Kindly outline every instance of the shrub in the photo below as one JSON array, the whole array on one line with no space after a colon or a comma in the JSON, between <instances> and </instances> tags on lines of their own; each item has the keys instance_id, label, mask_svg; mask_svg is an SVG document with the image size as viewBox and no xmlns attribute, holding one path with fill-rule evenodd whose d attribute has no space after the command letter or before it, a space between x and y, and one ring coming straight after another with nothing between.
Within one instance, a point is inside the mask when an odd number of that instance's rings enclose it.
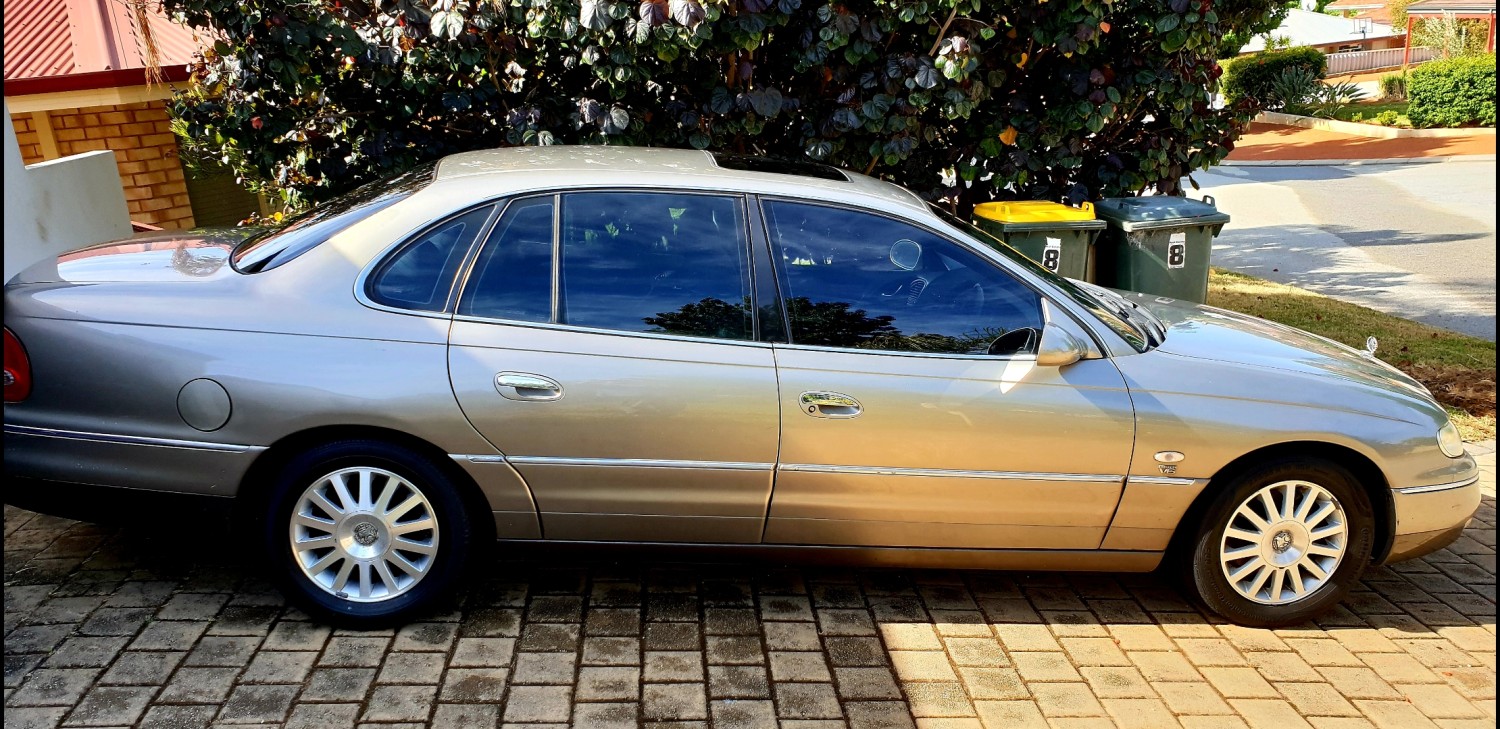
<instances>
[{"instance_id":1,"label":"shrub","mask_svg":"<svg viewBox=\"0 0 1500 729\"><path fill-rule=\"evenodd\" d=\"M1417 67L1410 74L1407 86L1409 104L1407 115L1415 127L1494 126L1496 121L1496 62L1494 53L1485 56L1465 57L1430 62Z\"/></svg>"},{"instance_id":2,"label":"shrub","mask_svg":"<svg viewBox=\"0 0 1500 729\"><path fill-rule=\"evenodd\" d=\"M608 144L692 147L817 160L898 181L930 199L952 200L960 208L994 198L1084 199L1143 191L1177 192L1183 177L1224 159L1254 113L1251 106L1211 107L1218 43L1230 31L1261 26L1280 0L1072 0L1045 4L1029 0L223 0L162 0L165 8L214 43L195 66L191 88L173 101L174 124L187 154L219 159L294 203L325 198L370 179L454 152L509 145Z\"/></svg>"},{"instance_id":3,"label":"shrub","mask_svg":"<svg viewBox=\"0 0 1500 729\"><path fill-rule=\"evenodd\" d=\"M1321 52L1308 46L1282 50L1271 50L1236 59L1225 69L1221 89L1228 103L1232 104L1245 100L1259 108L1274 108L1278 100L1273 89L1276 80L1288 69L1296 68L1305 70L1316 79L1324 78L1327 68L1327 57Z\"/></svg>"},{"instance_id":4,"label":"shrub","mask_svg":"<svg viewBox=\"0 0 1500 729\"><path fill-rule=\"evenodd\" d=\"M1400 121L1400 114L1394 110L1385 110L1378 113L1373 121L1384 126L1397 126Z\"/></svg>"},{"instance_id":5,"label":"shrub","mask_svg":"<svg viewBox=\"0 0 1500 729\"><path fill-rule=\"evenodd\" d=\"M1386 100L1395 101L1405 101L1407 77L1405 73L1383 75L1379 82L1381 97Z\"/></svg>"}]
</instances>

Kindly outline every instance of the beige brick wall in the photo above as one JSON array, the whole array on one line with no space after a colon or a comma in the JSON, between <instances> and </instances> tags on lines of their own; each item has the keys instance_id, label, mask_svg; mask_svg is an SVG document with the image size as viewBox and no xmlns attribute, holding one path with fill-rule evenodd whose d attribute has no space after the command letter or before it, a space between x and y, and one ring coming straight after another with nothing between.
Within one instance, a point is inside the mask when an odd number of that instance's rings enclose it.
<instances>
[{"instance_id":1,"label":"beige brick wall","mask_svg":"<svg viewBox=\"0 0 1500 729\"><path fill-rule=\"evenodd\" d=\"M183 169L178 158L176 139L170 130L165 102L155 101L123 105L51 110L49 114L59 155L66 156L97 150L110 150L114 152L132 220L171 229L188 228L194 225ZM43 159L41 149L29 115L13 115L12 119L25 161L29 164Z\"/></svg>"}]
</instances>

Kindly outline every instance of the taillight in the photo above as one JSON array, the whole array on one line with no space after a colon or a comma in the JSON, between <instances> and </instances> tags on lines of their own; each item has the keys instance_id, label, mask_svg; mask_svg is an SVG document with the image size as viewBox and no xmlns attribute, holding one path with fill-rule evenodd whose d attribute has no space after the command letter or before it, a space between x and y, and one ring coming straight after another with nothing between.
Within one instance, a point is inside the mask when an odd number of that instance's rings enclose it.
<instances>
[{"instance_id":1,"label":"taillight","mask_svg":"<svg viewBox=\"0 0 1500 729\"><path fill-rule=\"evenodd\" d=\"M5 327L4 332L3 358L4 370L4 399L6 403L15 403L25 400L31 392L32 382L31 368L28 356L21 343L9 329Z\"/></svg>"}]
</instances>

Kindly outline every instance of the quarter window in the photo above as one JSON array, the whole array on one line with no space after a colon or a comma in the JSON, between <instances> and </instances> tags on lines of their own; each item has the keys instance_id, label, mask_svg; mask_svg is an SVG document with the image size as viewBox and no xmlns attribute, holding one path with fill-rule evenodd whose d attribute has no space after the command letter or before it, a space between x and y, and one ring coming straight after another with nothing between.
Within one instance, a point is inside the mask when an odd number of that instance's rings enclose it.
<instances>
[{"instance_id":1,"label":"quarter window","mask_svg":"<svg viewBox=\"0 0 1500 729\"><path fill-rule=\"evenodd\" d=\"M741 340L753 339L747 240L741 200L736 197L692 194L599 192L562 195L561 255L557 323L632 332L645 332Z\"/></svg>"},{"instance_id":2,"label":"quarter window","mask_svg":"<svg viewBox=\"0 0 1500 729\"><path fill-rule=\"evenodd\" d=\"M914 226L874 214L840 208L769 200L765 206L773 253L782 262L783 288L793 343L890 351L1005 355L1035 353L1042 326L1040 297L991 263L955 243Z\"/></svg>"},{"instance_id":3,"label":"quarter window","mask_svg":"<svg viewBox=\"0 0 1500 729\"><path fill-rule=\"evenodd\" d=\"M496 225L472 270L458 309L458 314L532 322L551 322L551 292L554 207L554 197L519 200L510 204Z\"/></svg>"},{"instance_id":4,"label":"quarter window","mask_svg":"<svg viewBox=\"0 0 1500 729\"><path fill-rule=\"evenodd\" d=\"M493 211L493 206L485 206L439 224L414 239L385 261L370 279L368 294L373 301L395 307L420 311L442 311L446 309L456 273Z\"/></svg>"}]
</instances>

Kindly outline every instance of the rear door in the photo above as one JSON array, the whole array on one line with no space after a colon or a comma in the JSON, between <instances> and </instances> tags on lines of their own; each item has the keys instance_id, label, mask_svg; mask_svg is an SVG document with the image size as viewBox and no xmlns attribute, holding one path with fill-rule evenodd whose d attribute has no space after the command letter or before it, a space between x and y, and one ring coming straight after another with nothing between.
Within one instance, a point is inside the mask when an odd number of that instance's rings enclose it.
<instances>
[{"instance_id":1,"label":"rear door","mask_svg":"<svg viewBox=\"0 0 1500 729\"><path fill-rule=\"evenodd\" d=\"M777 383L772 350L756 340L745 201L742 196L652 191L600 191L538 196L510 202L466 279L450 336L449 369L457 398L472 424L502 452L528 483L540 514L544 538L556 539L746 543L760 541L778 447Z\"/></svg>"}]
</instances>

